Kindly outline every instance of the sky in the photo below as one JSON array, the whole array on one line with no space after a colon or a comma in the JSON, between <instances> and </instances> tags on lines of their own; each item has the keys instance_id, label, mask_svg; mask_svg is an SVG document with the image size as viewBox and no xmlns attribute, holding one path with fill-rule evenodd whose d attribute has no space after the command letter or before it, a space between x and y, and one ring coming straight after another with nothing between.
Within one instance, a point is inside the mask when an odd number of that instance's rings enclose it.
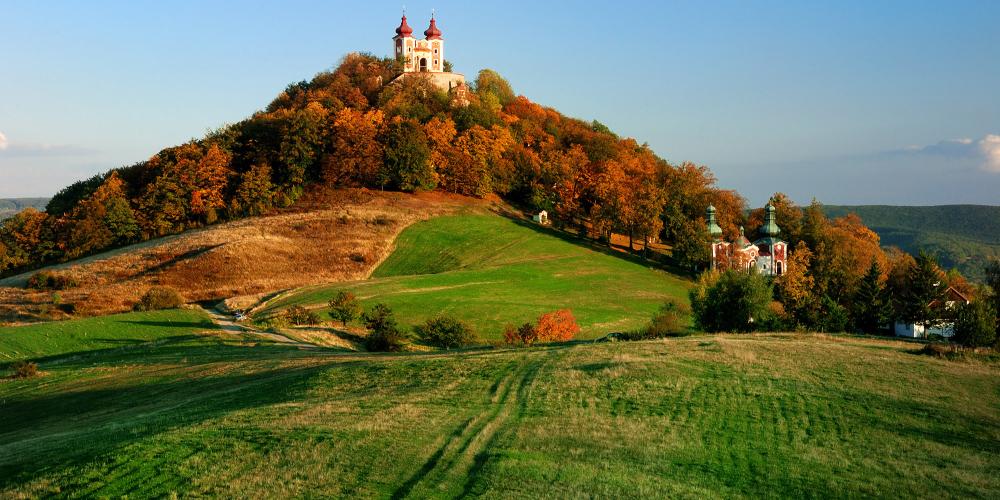
<instances>
[{"instance_id":1,"label":"sky","mask_svg":"<svg viewBox=\"0 0 1000 500\"><path fill-rule=\"evenodd\" d=\"M408 0L408 23L422 33L434 8L446 42L446 57L468 78L489 67L508 79L517 93L576 118L601 121L621 135L635 138L672 163L689 161L710 167L722 188L738 190L752 206L762 205L773 192L782 191L800 203L925 205L967 203L1000 205L1000 1L744 1L488 2ZM345 53L360 51L389 56L402 5L394 2L56 1L0 0L0 197L49 196L70 183L112 168L145 160L162 148L187 141L260 110L288 85L334 67Z\"/></svg>"}]
</instances>

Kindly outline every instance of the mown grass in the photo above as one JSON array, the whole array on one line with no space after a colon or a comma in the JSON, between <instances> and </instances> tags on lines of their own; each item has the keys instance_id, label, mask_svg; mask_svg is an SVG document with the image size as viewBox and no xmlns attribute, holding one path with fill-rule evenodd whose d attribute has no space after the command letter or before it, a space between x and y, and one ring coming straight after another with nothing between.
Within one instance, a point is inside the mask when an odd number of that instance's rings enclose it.
<instances>
[{"instance_id":1,"label":"mown grass","mask_svg":"<svg viewBox=\"0 0 1000 500\"><path fill-rule=\"evenodd\" d=\"M295 305L322 308L338 292L345 289L354 292L367 307L379 301L387 303L405 325L414 325L438 314L451 315L470 323L482 339L500 339L505 325L533 321L542 313L565 308L571 309L581 327L580 339L643 326L665 300L670 297L685 301L688 282L623 255L613 255L565 240L554 233L494 215L460 215L441 217L417 223L402 232L391 255L375 270L371 280L302 289L275 301L256 316L261 319Z\"/></svg>"},{"instance_id":2,"label":"mown grass","mask_svg":"<svg viewBox=\"0 0 1000 500\"><path fill-rule=\"evenodd\" d=\"M699 336L651 342L557 345L525 350L477 350L446 354L347 354L263 344L252 346L213 336L93 355L49 365L41 378L0 382L0 496L154 497L162 496L283 497L451 497L469 495L522 498L611 497L997 497L1000 484L1000 367L994 364L951 362L914 354L910 344L888 341L801 335Z\"/></svg>"},{"instance_id":3,"label":"mown grass","mask_svg":"<svg viewBox=\"0 0 1000 500\"><path fill-rule=\"evenodd\" d=\"M0 365L8 362L43 357L49 357L105 349L115 349L173 337L190 335L196 332L213 329L214 325L205 313L199 310L174 309L170 310L130 313L74 320L42 323L13 327L0 327Z\"/></svg>"}]
</instances>

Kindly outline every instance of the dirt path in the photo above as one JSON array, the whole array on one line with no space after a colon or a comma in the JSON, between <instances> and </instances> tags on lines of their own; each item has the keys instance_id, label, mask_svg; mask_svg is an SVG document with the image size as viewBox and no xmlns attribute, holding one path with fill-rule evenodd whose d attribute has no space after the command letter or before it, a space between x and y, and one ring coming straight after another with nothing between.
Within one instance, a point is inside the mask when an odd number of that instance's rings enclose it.
<instances>
[{"instance_id":1,"label":"dirt path","mask_svg":"<svg viewBox=\"0 0 1000 500\"><path fill-rule=\"evenodd\" d=\"M266 332L244 325L239 324L234 321L227 315L215 309L201 309L210 316L212 321L224 331L232 333L248 333L280 344L309 349L313 349L319 347L315 345L295 340L280 334Z\"/></svg>"}]
</instances>

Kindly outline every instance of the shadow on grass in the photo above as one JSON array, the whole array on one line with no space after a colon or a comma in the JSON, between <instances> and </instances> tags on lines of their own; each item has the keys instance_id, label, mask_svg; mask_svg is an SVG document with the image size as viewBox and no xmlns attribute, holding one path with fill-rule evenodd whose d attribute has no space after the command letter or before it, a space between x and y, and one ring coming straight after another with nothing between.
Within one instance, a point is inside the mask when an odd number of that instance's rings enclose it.
<instances>
[{"instance_id":1,"label":"shadow on grass","mask_svg":"<svg viewBox=\"0 0 1000 500\"><path fill-rule=\"evenodd\" d=\"M217 329L216 325L210 321L163 321L141 320L127 320L121 322L124 323L151 327L172 328L183 328L188 329L192 328Z\"/></svg>"},{"instance_id":2,"label":"shadow on grass","mask_svg":"<svg viewBox=\"0 0 1000 500\"><path fill-rule=\"evenodd\" d=\"M180 376L173 380L144 383L140 380L128 379L129 385L114 385L82 391L69 391L36 397L0 401L0 489L7 488L30 480L43 471L81 466L112 455L122 447L177 428L199 423L234 411L280 403L298 397L308 388L313 377L331 367L329 363L306 366L201 378ZM151 475L169 472L150 470ZM141 487L142 481L136 481L136 488Z\"/></svg>"}]
</instances>

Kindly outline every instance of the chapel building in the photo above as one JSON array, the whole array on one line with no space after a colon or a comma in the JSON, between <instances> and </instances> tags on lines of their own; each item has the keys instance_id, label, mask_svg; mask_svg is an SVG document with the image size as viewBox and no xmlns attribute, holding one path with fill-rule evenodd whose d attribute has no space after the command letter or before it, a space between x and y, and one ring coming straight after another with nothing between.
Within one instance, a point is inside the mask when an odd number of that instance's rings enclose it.
<instances>
[{"instance_id":1,"label":"chapel building","mask_svg":"<svg viewBox=\"0 0 1000 500\"><path fill-rule=\"evenodd\" d=\"M765 210L765 220L759 231L761 237L752 243L746 238L743 227L740 227L740 235L735 242L727 242L723 240L723 232L716 219L716 209L710 205L706 214L707 228L712 240L711 245L711 269L739 269L758 272L768 276L780 276L787 271L788 243L778 238L780 231L776 223L775 206L768 204Z\"/></svg>"},{"instance_id":2,"label":"chapel building","mask_svg":"<svg viewBox=\"0 0 1000 500\"><path fill-rule=\"evenodd\" d=\"M403 72L397 79L403 78L416 74L420 75L442 90L452 94L463 101L467 92L464 75L445 70L445 41L440 30L437 25L435 17L432 13L429 26L423 33L425 38L421 39L413 38L413 29L408 25L406 15L402 16L400 27L395 30L396 35L393 39L395 57L403 63Z\"/></svg>"}]
</instances>

